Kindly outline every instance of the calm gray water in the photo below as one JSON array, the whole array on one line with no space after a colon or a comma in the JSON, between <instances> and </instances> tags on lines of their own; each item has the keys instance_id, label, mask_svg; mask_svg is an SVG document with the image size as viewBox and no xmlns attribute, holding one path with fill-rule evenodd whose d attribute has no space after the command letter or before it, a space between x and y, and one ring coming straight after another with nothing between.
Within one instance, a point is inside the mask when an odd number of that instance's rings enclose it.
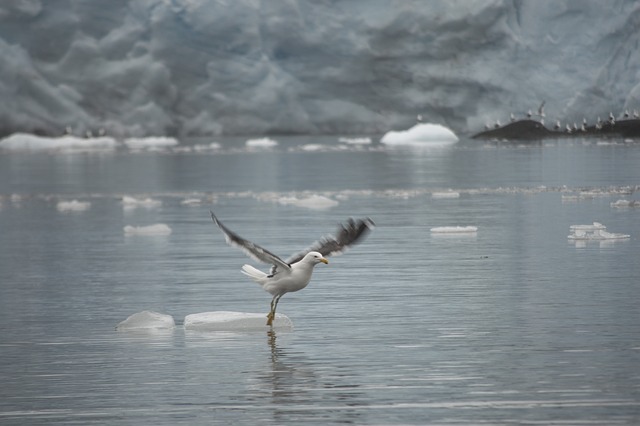
<instances>
[{"instance_id":1,"label":"calm gray water","mask_svg":"<svg viewBox=\"0 0 640 426\"><path fill-rule=\"evenodd\" d=\"M152 424L156 425L245 424L640 424L640 208L612 208L612 201L640 199L640 143L554 140L541 145L512 146L464 140L450 149L419 151L373 147L339 150L336 138L289 137L273 151L245 152L239 139L222 140L222 152L0 153L0 423L4 425L75 424ZM238 271L248 259L238 250L227 246L208 216L209 207L232 229L283 256L299 251L349 216L370 216L378 226L365 242L327 264L318 266L309 288L283 297L278 310L294 322L292 332L186 332L180 325L187 314L212 311L268 312L270 297ZM175 330L160 332L116 332L115 326L130 315L147 309L172 315L178 324ZM632 235L629 240L573 243L567 239L570 225L602 222L610 232ZM173 230L169 236L124 236L123 227L165 223ZM285 202L320 194L339 203L334 207L314 210ZM149 197L162 202L161 207L123 209L122 196ZM476 235L442 236L431 234L430 227L478 226ZM87 211L58 211L58 201L90 201ZM460 198L436 199L431 193L451 189L460 193ZM302 150L300 145L323 143L334 148L327 151ZM199 206L181 204L187 197L203 200Z\"/></svg>"}]
</instances>

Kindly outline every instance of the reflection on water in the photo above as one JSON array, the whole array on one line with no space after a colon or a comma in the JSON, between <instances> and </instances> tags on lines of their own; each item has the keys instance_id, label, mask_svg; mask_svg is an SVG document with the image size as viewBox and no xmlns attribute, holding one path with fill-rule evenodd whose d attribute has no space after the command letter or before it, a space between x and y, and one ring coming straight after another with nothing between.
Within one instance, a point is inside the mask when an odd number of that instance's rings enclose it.
<instances>
[{"instance_id":1,"label":"reflection on water","mask_svg":"<svg viewBox=\"0 0 640 426\"><path fill-rule=\"evenodd\" d=\"M639 288L640 209L610 207L618 199L638 200L640 151L635 144L572 145L559 142L531 147L510 147L464 141L448 150L436 152L378 149L310 151L288 147L273 152L177 153L38 155L0 155L0 378L0 424L336 424L523 424L637 424L640 420L640 331ZM294 330L273 332L197 332L182 329L183 318L191 313L215 311L265 312L271 297L238 272L248 258L222 241L209 216L211 206L245 236L284 256L297 252L350 216L371 216L378 226L367 240L316 273L307 289L285 296L278 309L293 320ZM133 313L150 310L174 316L176 329L159 332L115 332L114 326ZM626 241L570 242L567 237L571 225L601 222L613 231L631 235ZM159 223L169 225L172 234L126 237L123 226L145 226ZM121 201L125 194L160 201L144 208L124 209ZM432 227L477 226L474 234L452 235L430 233ZM59 211L56 203L75 199L92 203L82 211ZM459 197L432 197L432 193L459 192ZM313 139L292 140L290 144L309 145Z\"/></svg>"}]
</instances>

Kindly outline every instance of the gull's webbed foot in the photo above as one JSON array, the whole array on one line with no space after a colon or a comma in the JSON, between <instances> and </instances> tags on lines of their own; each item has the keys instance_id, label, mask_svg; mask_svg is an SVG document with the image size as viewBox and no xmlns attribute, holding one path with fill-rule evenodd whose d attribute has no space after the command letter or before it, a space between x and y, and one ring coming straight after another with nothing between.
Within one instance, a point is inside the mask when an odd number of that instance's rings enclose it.
<instances>
[{"instance_id":1,"label":"gull's webbed foot","mask_svg":"<svg viewBox=\"0 0 640 426\"><path fill-rule=\"evenodd\" d=\"M273 326L272 325L275 315L273 312L270 312L267 316L267 320L268 318L266 325L271 326Z\"/></svg>"}]
</instances>

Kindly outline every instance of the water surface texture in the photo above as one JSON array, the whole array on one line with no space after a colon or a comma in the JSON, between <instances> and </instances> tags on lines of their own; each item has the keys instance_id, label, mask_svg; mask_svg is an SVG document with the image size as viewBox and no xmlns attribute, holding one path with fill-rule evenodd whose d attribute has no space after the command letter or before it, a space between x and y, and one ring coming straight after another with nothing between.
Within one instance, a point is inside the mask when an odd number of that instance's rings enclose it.
<instances>
[{"instance_id":1,"label":"water surface texture","mask_svg":"<svg viewBox=\"0 0 640 426\"><path fill-rule=\"evenodd\" d=\"M613 201L640 199L640 145L632 142L564 140L519 146L463 140L450 148L433 150L391 149L378 146L341 147L335 138L287 137L272 149L247 150L240 139L221 140L222 149L204 152L0 153L0 421L3 425L80 424L206 425L211 424L640 424L640 207L612 208ZM197 332L182 329L185 315L210 311L268 312L270 296L240 273L241 264L251 261L240 251L227 245L208 215L210 207L233 230L285 257L302 249L349 217L370 216L378 226L366 241L345 254L317 267L308 288L283 297L277 310L293 320L293 331ZM130 315L147 309L174 316L176 329L152 332L117 332L115 326ZM602 222L610 232L630 235L629 239L573 242L568 239L570 225ZM169 235L125 235L123 227L167 224ZM431 227L476 226L478 232L455 235L432 234ZM75 200L89 204L74 210L58 203ZM155 201L124 206L123 197ZM441 192L457 192L459 196L441 196Z\"/></svg>"}]
</instances>

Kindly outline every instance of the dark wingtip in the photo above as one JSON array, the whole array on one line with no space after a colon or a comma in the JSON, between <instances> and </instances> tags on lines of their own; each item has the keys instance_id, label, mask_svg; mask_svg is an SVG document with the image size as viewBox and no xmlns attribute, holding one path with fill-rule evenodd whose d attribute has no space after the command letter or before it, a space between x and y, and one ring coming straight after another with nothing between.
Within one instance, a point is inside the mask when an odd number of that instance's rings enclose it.
<instances>
[{"instance_id":1,"label":"dark wingtip","mask_svg":"<svg viewBox=\"0 0 640 426\"><path fill-rule=\"evenodd\" d=\"M218 224L218 220L216 216L215 215L212 210L210 210L210 214L213 221L217 226Z\"/></svg>"},{"instance_id":2,"label":"dark wingtip","mask_svg":"<svg viewBox=\"0 0 640 426\"><path fill-rule=\"evenodd\" d=\"M374 222L370 217L366 217L363 221L367 227L371 230L375 228L376 226Z\"/></svg>"}]
</instances>

